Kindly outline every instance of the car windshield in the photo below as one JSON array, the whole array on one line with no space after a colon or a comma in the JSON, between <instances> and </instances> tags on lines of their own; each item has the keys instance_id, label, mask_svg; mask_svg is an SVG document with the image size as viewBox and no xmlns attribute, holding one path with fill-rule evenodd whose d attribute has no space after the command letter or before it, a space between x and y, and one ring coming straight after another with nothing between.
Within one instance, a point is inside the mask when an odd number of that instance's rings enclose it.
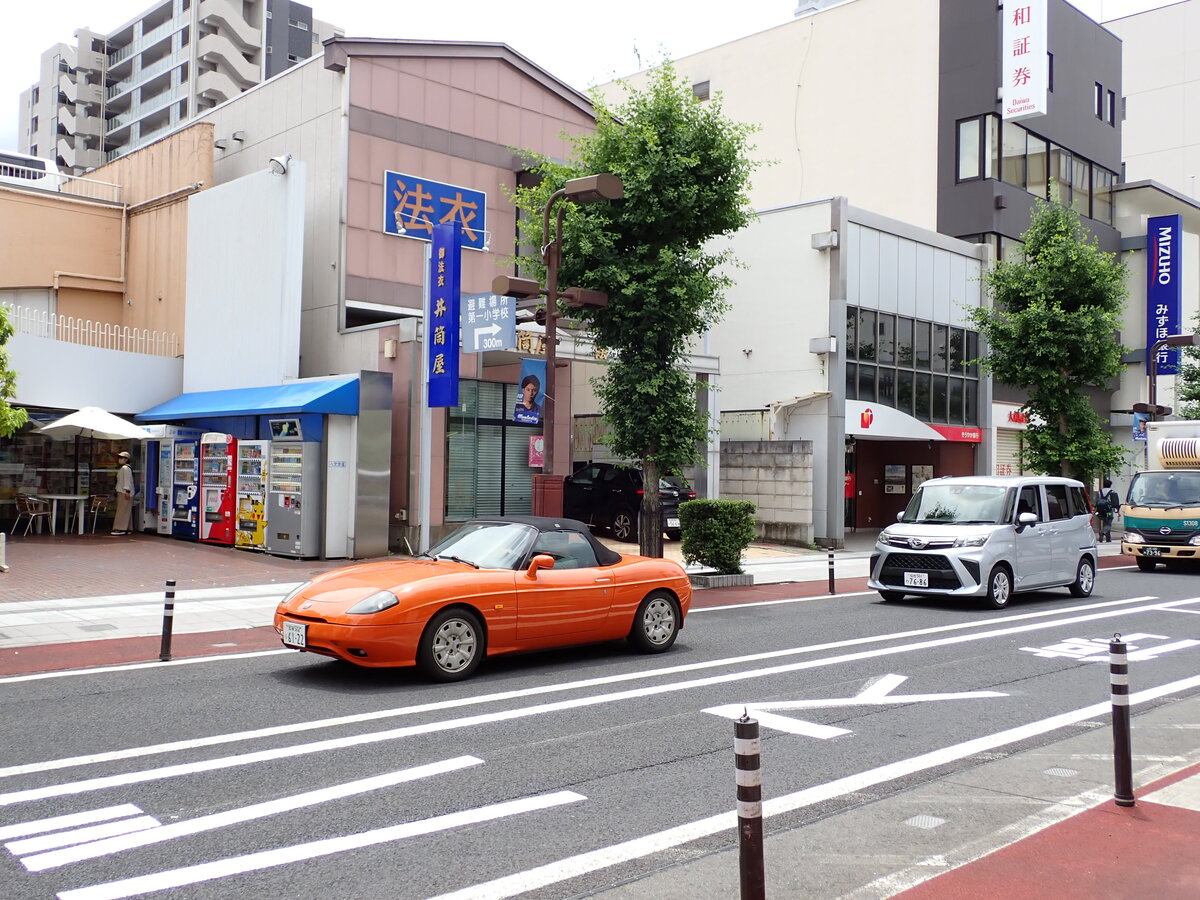
<instances>
[{"instance_id":1,"label":"car windshield","mask_svg":"<svg viewBox=\"0 0 1200 900\"><path fill-rule=\"evenodd\" d=\"M483 522L464 525L431 548L427 555L436 558L457 560L483 568L511 569L516 567L524 557L537 532L532 526L519 523L491 523Z\"/></svg>"},{"instance_id":2,"label":"car windshield","mask_svg":"<svg viewBox=\"0 0 1200 900\"><path fill-rule=\"evenodd\" d=\"M1143 472L1137 474L1131 482L1129 490L1129 504L1136 506L1166 508L1179 507L1179 508L1200 506L1200 475L1189 472Z\"/></svg>"},{"instance_id":3,"label":"car windshield","mask_svg":"<svg viewBox=\"0 0 1200 900\"><path fill-rule=\"evenodd\" d=\"M937 484L926 482L920 488L906 509L901 520L905 523L924 524L1000 524L1004 519L1008 489L998 485L960 484Z\"/></svg>"}]
</instances>

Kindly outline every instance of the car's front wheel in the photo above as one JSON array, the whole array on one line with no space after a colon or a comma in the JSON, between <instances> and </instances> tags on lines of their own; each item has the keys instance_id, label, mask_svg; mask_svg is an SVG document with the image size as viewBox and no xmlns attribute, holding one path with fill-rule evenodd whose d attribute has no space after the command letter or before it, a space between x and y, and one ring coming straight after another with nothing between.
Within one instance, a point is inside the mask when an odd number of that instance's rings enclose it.
<instances>
[{"instance_id":1,"label":"car's front wheel","mask_svg":"<svg viewBox=\"0 0 1200 900\"><path fill-rule=\"evenodd\" d=\"M1011 576L1007 568L1002 565L996 565L988 576L988 588L986 598L986 603L993 608L1000 609L1007 606L1012 592L1012 585Z\"/></svg>"},{"instance_id":2,"label":"car's front wheel","mask_svg":"<svg viewBox=\"0 0 1200 900\"><path fill-rule=\"evenodd\" d=\"M422 672L434 680L446 682L463 680L471 676L479 666L485 653L486 645L483 629L478 617L471 611L460 609L447 609L436 614L428 623L422 635L417 654L417 663Z\"/></svg>"},{"instance_id":3,"label":"car's front wheel","mask_svg":"<svg viewBox=\"0 0 1200 900\"><path fill-rule=\"evenodd\" d=\"M611 525L611 529L615 539L622 542L636 542L638 538L637 527L637 515L627 510L620 510L614 515Z\"/></svg>"},{"instance_id":4,"label":"car's front wheel","mask_svg":"<svg viewBox=\"0 0 1200 900\"><path fill-rule=\"evenodd\" d=\"M1157 564L1155 560L1147 557L1137 556L1136 561L1137 567L1144 572L1150 572L1154 570Z\"/></svg>"},{"instance_id":5,"label":"car's front wheel","mask_svg":"<svg viewBox=\"0 0 1200 900\"><path fill-rule=\"evenodd\" d=\"M676 640L679 631L681 615L677 600L666 591L655 591L648 595L639 606L632 624L628 639L635 648L646 653L661 653L670 648Z\"/></svg>"},{"instance_id":6,"label":"car's front wheel","mask_svg":"<svg viewBox=\"0 0 1200 900\"><path fill-rule=\"evenodd\" d=\"M1090 596L1094 588L1095 576L1095 568L1093 563L1088 557L1080 560L1077 570L1077 576L1075 582L1068 586L1071 596L1081 598Z\"/></svg>"}]
</instances>

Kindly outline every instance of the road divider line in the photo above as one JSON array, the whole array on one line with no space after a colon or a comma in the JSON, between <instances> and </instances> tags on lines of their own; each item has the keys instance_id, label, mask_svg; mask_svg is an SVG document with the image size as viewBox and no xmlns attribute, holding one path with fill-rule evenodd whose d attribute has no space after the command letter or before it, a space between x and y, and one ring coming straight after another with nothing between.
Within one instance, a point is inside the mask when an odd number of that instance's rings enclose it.
<instances>
[{"instance_id":1,"label":"road divider line","mask_svg":"<svg viewBox=\"0 0 1200 900\"><path fill-rule=\"evenodd\" d=\"M424 713L434 712L653 678L857 646L989 626L997 620L990 619L977 622L964 622L818 644L621 674L409 706L191 739L0 768L1 778L187 750ZM294 650L272 650L244 654L141 664L116 669L147 668L229 658L244 658L283 653L294 654ZM1158 600L1157 596L1147 596L1074 607L1066 613L1112 608ZM1062 609L1004 617L1004 622L1015 622L1047 618L1065 614ZM43 677L36 675L1 678L0 684ZM1173 603L1198 603L1199 597ZM75 672L50 674L88 674L88 669Z\"/></svg>"},{"instance_id":2,"label":"road divider line","mask_svg":"<svg viewBox=\"0 0 1200 900\"><path fill-rule=\"evenodd\" d=\"M83 812L61 815L0 827L0 840L6 840L99 822L133 815L142 812L139 807L131 803L127 803Z\"/></svg>"},{"instance_id":3,"label":"road divider line","mask_svg":"<svg viewBox=\"0 0 1200 900\"><path fill-rule=\"evenodd\" d=\"M775 675L1005 636L1037 629L1098 620L1139 611L1119 608L1053 622L1037 622L975 634L962 635L756 669L559 701L537 705L337 738L201 761L0 794L0 806L80 793L316 753L324 753L419 735L431 734L646 697L760 678ZM1197 602L1200 598L1173 601L1165 606Z\"/></svg>"}]
</instances>

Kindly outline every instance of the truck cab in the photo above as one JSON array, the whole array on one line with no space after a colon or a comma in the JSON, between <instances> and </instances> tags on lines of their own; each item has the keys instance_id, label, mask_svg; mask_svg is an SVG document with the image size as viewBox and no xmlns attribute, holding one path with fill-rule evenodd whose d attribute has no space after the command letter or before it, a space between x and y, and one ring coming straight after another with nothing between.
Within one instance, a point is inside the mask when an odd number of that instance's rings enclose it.
<instances>
[{"instance_id":1,"label":"truck cab","mask_svg":"<svg viewBox=\"0 0 1200 900\"><path fill-rule=\"evenodd\" d=\"M1149 422L1147 433L1149 468L1133 477L1121 509L1123 530L1122 554L1133 557L1141 571L1152 571L1161 563L1170 569L1200 562L1200 421Z\"/></svg>"}]
</instances>

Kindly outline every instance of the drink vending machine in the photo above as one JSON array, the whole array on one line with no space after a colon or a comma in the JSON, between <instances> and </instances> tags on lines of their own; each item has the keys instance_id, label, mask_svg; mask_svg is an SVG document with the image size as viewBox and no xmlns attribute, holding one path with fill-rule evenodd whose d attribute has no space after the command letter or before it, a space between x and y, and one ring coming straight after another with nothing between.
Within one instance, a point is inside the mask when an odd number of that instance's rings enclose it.
<instances>
[{"instance_id":1,"label":"drink vending machine","mask_svg":"<svg viewBox=\"0 0 1200 900\"><path fill-rule=\"evenodd\" d=\"M238 549L264 550L266 542L266 511L269 441L242 441L237 444L236 490L236 522L235 545Z\"/></svg>"},{"instance_id":2,"label":"drink vending machine","mask_svg":"<svg viewBox=\"0 0 1200 900\"><path fill-rule=\"evenodd\" d=\"M319 556L322 500L320 442L303 442L300 436L299 422L294 420L272 420L272 434L277 438L271 442L267 520L267 553L310 558Z\"/></svg>"},{"instance_id":3,"label":"drink vending machine","mask_svg":"<svg viewBox=\"0 0 1200 900\"><path fill-rule=\"evenodd\" d=\"M170 503L171 533L174 537L190 540L197 540L198 533L198 442L175 440L173 444Z\"/></svg>"},{"instance_id":4,"label":"drink vending machine","mask_svg":"<svg viewBox=\"0 0 1200 900\"><path fill-rule=\"evenodd\" d=\"M200 506L201 510L199 540L206 542L233 545L235 532L234 517L235 504L234 467L237 450L237 440L228 434L209 432L200 437Z\"/></svg>"}]
</instances>

